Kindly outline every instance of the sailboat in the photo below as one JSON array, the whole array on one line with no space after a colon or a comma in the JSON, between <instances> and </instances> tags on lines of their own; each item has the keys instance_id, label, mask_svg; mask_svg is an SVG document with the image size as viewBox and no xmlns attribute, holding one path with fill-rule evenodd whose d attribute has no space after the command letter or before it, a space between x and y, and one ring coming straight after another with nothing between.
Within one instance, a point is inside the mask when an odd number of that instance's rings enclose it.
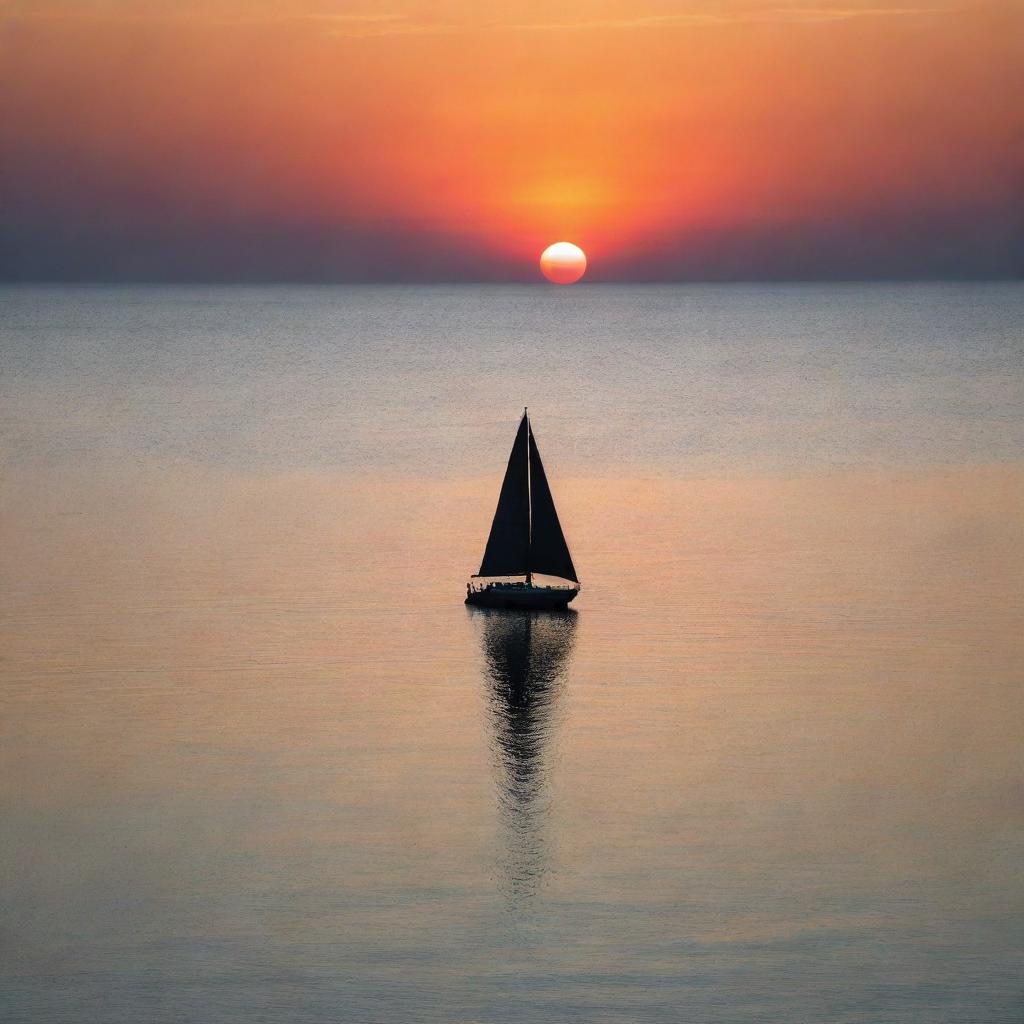
<instances>
[{"instance_id":1,"label":"sailboat","mask_svg":"<svg viewBox=\"0 0 1024 1024\"><path fill-rule=\"evenodd\" d=\"M558 517L526 409L524 409L509 460L480 569L467 584L466 604L500 608L563 609L578 595L580 584ZM535 576L553 578L553 582L537 582Z\"/></svg>"}]
</instances>

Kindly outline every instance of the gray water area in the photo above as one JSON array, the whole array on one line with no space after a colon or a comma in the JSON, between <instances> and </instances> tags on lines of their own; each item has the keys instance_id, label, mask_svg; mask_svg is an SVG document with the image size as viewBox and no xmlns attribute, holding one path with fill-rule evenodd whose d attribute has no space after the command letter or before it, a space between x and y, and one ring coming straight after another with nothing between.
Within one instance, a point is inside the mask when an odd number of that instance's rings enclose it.
<instances>
[{"instance_id":1,"label":"gray water area","mask_svg":"<svg viewBox=\"0 0 1024 1024\"><path fill-rule=\"evenodd\" d=\"M922 284L914 285L581 286L551 290L533 287L189 288L1 288L6 449L12 458L99 456L134 459L147 452L232 468L392 469L432 476L479 472L504 460L508 429L523 405L532 405L538 438L556 437L566 469L591 472L802 472L843 467L1018 460L1024 447L1021 407L1024 390L1024 284Z\"/></svg>"},{"instance_id":2,"label":"gray water area","mask_svg":"<svg viewBox=\"0 0 1024 1024\"><path fill-rule=\"evenodd\" d=\"M0 871L0 1016L13 1024L167 1022L608 1022L666 1024L1017 1022L1024 1018L1024 331L1024 285L201 288L0 288ZM527 403L584 590L568 616L491 614L462 605L466 577L477 568L517 420Z\"/></svg>"}]
</instances>

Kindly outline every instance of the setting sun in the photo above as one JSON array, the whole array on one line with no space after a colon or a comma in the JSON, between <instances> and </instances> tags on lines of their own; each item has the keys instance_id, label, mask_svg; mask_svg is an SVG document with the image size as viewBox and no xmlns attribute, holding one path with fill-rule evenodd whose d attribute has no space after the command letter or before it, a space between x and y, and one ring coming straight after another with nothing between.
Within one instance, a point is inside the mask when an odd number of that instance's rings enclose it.
<instances>
[{"instance_id":1,"label":"setting sun","mask_svg":"<svg viewBox=\"0 0 1024 1024\"><path fill-rule=\"evenodd\" d=\"M571 284L577 282L585 273L587 266L587 257L581 249L571 242L555 242L546 248L540 258L540 267L547 280L557 284Z\"/></svg>"}]
</instances>

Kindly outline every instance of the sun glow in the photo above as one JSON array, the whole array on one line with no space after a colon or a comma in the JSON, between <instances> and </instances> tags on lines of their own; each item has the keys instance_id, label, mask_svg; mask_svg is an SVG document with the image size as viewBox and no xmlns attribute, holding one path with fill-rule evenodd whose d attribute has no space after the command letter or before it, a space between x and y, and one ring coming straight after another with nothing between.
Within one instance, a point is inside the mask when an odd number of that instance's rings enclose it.
<instances>
[{"instance_id":1,"label":"sun glow","mask_svg":"<svg viewBox=\"0 0 1024 1024\"><path fill-rule=\"evenodd\" d=\"M540 256L540 268L545 277L550 281L557 284L571 284L577 282L585 273L587 266L587 258L583 251L573 243L561 241L548 246Z\"/></svg>"},{"instance_id":2,"label":"sun glow","mask_svg":"<svg viewBox=\"0 0 1024 1024\"><path fill-rule=\"evenodd\" d=\"M1016 272L1017 151L1020 134L1020 4L1010 0L899 0L679 1L565 0L561 3L363 0L357 13L328 12L322 0L211 0L207 3L53 0L16 4L18 46L0 44L0 139L5 193L20 198L0 229L0 274L105 277L247 279L520 280L534 276L538 254L554 239L576 239L602 281L855 276Z\"/></svg>"}]
</instances>

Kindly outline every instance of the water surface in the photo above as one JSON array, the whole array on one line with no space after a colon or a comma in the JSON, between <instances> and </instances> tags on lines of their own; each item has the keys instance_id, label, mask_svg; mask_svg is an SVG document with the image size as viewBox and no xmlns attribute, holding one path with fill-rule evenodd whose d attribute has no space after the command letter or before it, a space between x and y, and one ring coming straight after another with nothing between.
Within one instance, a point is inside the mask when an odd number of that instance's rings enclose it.
<instances>
[{"instance_id":1,"label":"water surface","mask_svg":"<svg viewBox=\"0 0 1024 1024\"><path fill-rule=\"evenodd\" d=\"M644 288L19 288L0 291L2 768L2 1014L11 1022L652 1022L1019 1022L1022 1012L1024 526L1024 289L1015 285ZM465 608L460 599L480 556L521 405L528 404L584 590L568 615L513 616Z\"/></svg>"}]
</instances>

